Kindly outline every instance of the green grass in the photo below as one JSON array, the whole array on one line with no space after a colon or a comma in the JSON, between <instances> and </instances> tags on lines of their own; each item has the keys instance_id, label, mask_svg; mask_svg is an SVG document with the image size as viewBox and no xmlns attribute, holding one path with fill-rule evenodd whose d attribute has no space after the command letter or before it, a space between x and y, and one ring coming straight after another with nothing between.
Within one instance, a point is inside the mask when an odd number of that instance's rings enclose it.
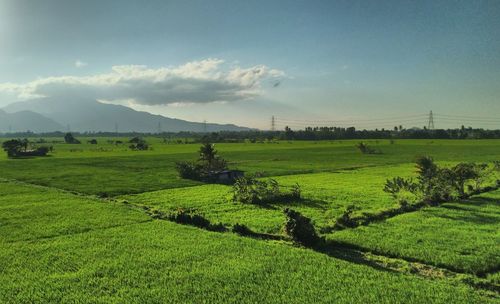
<instances>
[{"instance_id":1,"label":"green grass","mask_svg":"<svg viewBox=\"0 0 500 304\"><path fill-rule=\"evenodd\" d=\"M486 194L460 202L446 203L440 207L423 209L417 212L404 214L379 223L375 223L368 226L335 232L329 236L330 239L350 243L383 254L409 259L413 259L427 263L469 273L482 273L497 270L500 264L500 190L490 194Z\"/></svg>"},{"instance_id":2,"label":"green grass","mask_svg":"<svg viewBox=\"0 0 500 304\"><path fill-rule=\"evenodd\" d=\"M313 219L318 229L331 224L334 219L339 216L348 205L354 205L360 208L356 213L369 212L375 212L396 206L394 200L382 190L388 173L399 175L407 175L413 171L411 164L399 166L376 167L330 173L323 173L280 176L275 179L284 186L290 186L297 182L301 185L303 199L296 202L272 204L265 207L231 201L231 187L222 185L207 185L163 190L119 197L119 198L135 204L149 206L164 212L170 212L179 208L194 209L213 222L220 222L233 225L237 223L246 225L257 232L274 233L279 233L285 219L282 210L287 207L294 209Z\"/></svg>"},{"instance_id":3,"label":"green grass","mask_svg":"<svg viewBox=\"0 0 500 304\"><path fill-rule=\"evenodd\" d=\"M125 144L118 147L107 143L105 139L99 139L99 145L84 145L54 144L56 150L52 156L44 158L20 159L7 159L5 155L0 154L0 176L23 181L91 194L105 193L112 195L135 193L195 185L200 183L179 179L174 169L176 161L196 160L199 144L164 144L159 139L149 138L153 151L130 151ZM491 140L471 141L443 140L401 140L391 145L388 140L370 142L382 150L384 154L376 155L363 155L354 147L357 141L316 142L297 142L220 144L216 145L222 156L230 162L230 166L242 169L249 173L262 172L270 176L317 172L329 172L343 169L406 163L413 162L416 156L424 154L433 156L437 161L490 161L499 159L500 141Z\"/></svg>"},{"instance_id":4,"label":"green grass","mask_svg":"<svg viewBox=\"0 0 500 304\"><path fill-rule=\"evenodd\" d=\"M493 303L499 300L451 278L431 279L363 264L358 260L296 247L287 242L266 241L240 237L232 233L216 233L149 218L140 206L144 205L168 212L180 208L193 208L213 222L246 224L256 232L280 233L284 221L283 208L290 207L311 218L317 229L330 225L346 206L353 204L361 209L355 213L374 213L396 206L390 196L382 191L386 178L414 175L413 161L417 155L431 155L441 163L500 160L500 141L398 140L393 145L386 140L367 142L384 152L379 155L363 155L353 147L358 141L297 142L217 144L217 148L230 164L249 173L262 172L287 186L301 184L304 200L262 207L231 202L229 186L204 184L178 178L174 168L175 161L196 159L199 144L164 144L159 138L147 138L154 150L140 152L127 150L127 144L116 146L99 137L99 145L70 145L55 143L55 154L46 158L8 159L0 153L0 303L56 303L60 302L97 303L231 302L238 303L272 302L365 303ZM472 273L480 273L498 269L500 247L500 191L461 202L455 202L402 215L364 227L331 233L326 237L383 254ZM117 201L99 199L91 195L105 193L118 197ZM486 274L486 280L498 285L498 271ZM14 179L48 187L41 187L1 179ZM56 188L87 194L76 195ZM126 200L129 204L116 202Z\"/></svg>"},{"instance_id":5,"label":"green grass","mask_svg":"<svg viewBox=\"0 0 500 304\"><path fill-rule=\"evenodd\" d=\"M455 303L494 303L493 299L483 296L472 288L460 283L451 283L445 280L428 280L410 275L388 272L334 258L310 250L292 247L286 243L258 241L226 233L213 233L164 221L144 221L145 217L126 205L98 201L57 191L9 184L9 188L3 187L2 194L7 197L21 197L34 202L22 204L25 213L33 220L40 209L35 200L48 198L61 202L50 207L53 214L65 214L65 218L42 215L43 221L50 220L52 227L60 227L47 234L32 234L40 228L40 222L17 219L3 228L2 235L11 235L16 227L23 226L24 232L29 238L14 234L0 247L0 302L11 303L35 302L40 303L156 303L171 302L175 303L226 302L236 303L281 302L350 303L356 302ZM70 223L85 223L85 230L67 229ZM68 204L78 210L83 205L85 212L67 212ZM7 199L2 201L2 207L11 205Z\"/></svg>"},{"instance_id":6,"label":"green grass","mask_svg":"<svg viewBox=\"0 0 500 304\"><path fill-rule=\"evenodd\" d=\"M34 240L68 234L82 233L94 229L101 229L151 220L138 210L131 210L118 203L106 202L62 192L57 190L30 186L9 182L0 182L0 242L9 242Z\"/></svg>"}]
</instances>

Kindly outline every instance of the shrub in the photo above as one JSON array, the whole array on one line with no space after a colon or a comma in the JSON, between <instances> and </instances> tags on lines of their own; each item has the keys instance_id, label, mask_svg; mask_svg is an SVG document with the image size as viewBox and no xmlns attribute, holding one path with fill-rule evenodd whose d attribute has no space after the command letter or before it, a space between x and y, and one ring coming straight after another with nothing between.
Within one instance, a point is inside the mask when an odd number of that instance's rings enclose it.
<instances>
[{"instance_id":1,"label":"shrub","mask_svg":"<svg viewBox=\"0 0 500 304\"><path fill-rule=\"evenodd\" d=\"M273 179L266 181L258 180L251 177L242 177L237 179L233 185L233 201L238 201L242 203L255 204L264 204L272 202L287 202L291 200L301 199L301 190L299 185L297 184L293 186L290 192L286 192L282 191L281 187L277 181Z\"/></svg>"},{"instance_id":2,"label":"shrub","mask_svg":"<svg viewBox=\"0 0 500 304\"><path fill-rule=\"evenodd\" d=\"M68 133L70 132L66 133L64 137L65 143L70 144L78 144L82 143L71 134L73 133Z\"/></svg>"},{"instance_id":3,"label":"shrub","mask_svg":"<svg viewBox=\"0 0 500 304\"><path fill-rule=\"evenodd\" d=\"M292 198L296 199L300 199L301 197L301 188L299 184L297 183L291 187L291 193L290 193Z\"/></svg>"},{"instance_id":4,"label":"shrub","mask_svg":"<svg viewBox=\"0 0 500 304\"><path fill-rule=\"evenodd\" d=\"M387 180L383 190L391 195L402 207L407 206L411 202L417 200L417 192L419 188L418 184L417 184L411 179L407 179L399 177L396 177L391 180Z\"/></svg>"},{"instance_id":5,"label":"shrub","mask_svg":"<svg viewBox=\"0 0 500 304\"><path fill-rule=\"evenodd\" d=\"M376 154L381 152L377 152L377 151L366 144L362 142L361 142L356 145L356 146L360 151L361 153L366 154Z\"/></svg>"},{"instance_id":6,"label":"shrub","mask_svg":"<svg viewBox=\"0 0 500 304\"><path fill-rule=\"evenodd\" d=\"M431 157L423 156L416 159L416 171L418 175L418 183L414 183L411 179L406 179L398 177L386 181L384 191L390 193L400 203L401 207L408 207L410 199L419 199L432 205L458 198L464 198L479 191L484 180L490 177L494 169L486 164L460 163L453 167L449 168L441 168L435 164ZM475 182L476 189L469 183Z\"/></svg>"},{"instance_id":7,"label":"shrub","mask_svg":"<svg viewBox=\"0 0 500 304\"><path fill-rule=\"evenodd\" d=\"M295 243L303 245L307 247L312 247L318 244L320 239L317 234L313 225L312 224L310 219L304 216L298 212L287 208L284 212L286 219L284 226L284 231Z\"/></svg>"},{"instance_id":8,"label":"shrub","mask_svg":"<svg viewBox=\"0 0 500 304\"><path fill-rule=\"evenodd\" d=\"M198 214L195 213L194 210L190 209L179 209L174 212L168 215L168 219L177 223L188 225L196 226L197 227L207 229L210 227L210 221L209 221L202 216Z\"/></svg>"},{"instance_id":9,"label":"shrub","mask_svg":"<svg viewBox=\"0 0 500 304\"><path fill-rule=\"evenodd\" d=\"M358 209L354 205L350 205L345 208L345 209L341 215L336 219L335 224L335 228L353 228L358 226L358 222L353 218L353 212Z\"/></svg>"},{"instance_id":10,"label":"shrub","mask_svg":"<svg viewBox=\"0 0 500 304\"><path fill-rule=\"evenodd\" d=\"M214 173L225 170L228 168L226 160L218 156L216 151L214 145L209 143L205 143L200 147L199 154L200 155L197 163L189 162L180 162L176 163L176 169L178 172L180 177L183 178L198 180L202 180L210 182L215 182Z\"/></svg>"},{"instance_id":11,"label":"shrub","mask_svg":"<svg viewBox=\"0 0 500 304\"><path fill-rule=\"evenodd\" d=\"M89 144L96 145L98 143L96 139L92 139L88 141Z\"/></svg>"},{"instance_id":12,"label":"shrub","mask_svg":"<svg viewBox=\"0 0 500 304\"><path fill-rule=\"evenodd\" d=\"M6 151L9 158L17 157L42 156L47 156L48 152L52 150L52 147L43 146L35 148L27 139L12 139L2 143L2 148Z\"/></svg>"},{"instance_id":13,"label":"shrub","mask_svg":"<svg viewBox=\"0 0 500 304\"><path fill-rule=\"evenodd\" d=\"M181 178L183 178L195 180L201 180L202 176L201 175L201 166L195 163L187 162L176 162L175 167Z\"/></svg>"},{"instance_id":14,"label":"shrub","mask_svg":"<svg viewBox=\"0 0 500 304\"><path fill-rule=\"evenodd\" d=\"M134 137L128 142L132 144L128 147L132 150L141 151L150 149L149 148L149 146L147 142L143 139L138 137Z\"/></svg>"},{"instance_id":15,"label":"shrub","mask_svg":"<svg viewBox=\"0 0 500 304\"><path fill-rule=\"evenodd\" d=\"M165 218L169 220L180 224L189 225L208 230L218 232L223 232L227 230L225 226L221 223L211 224L210 221L201 215L197 214L194 209L179 209L169 214L165 217L162 213L156 217L164 219Z\"/></svg>"}]
</instances>

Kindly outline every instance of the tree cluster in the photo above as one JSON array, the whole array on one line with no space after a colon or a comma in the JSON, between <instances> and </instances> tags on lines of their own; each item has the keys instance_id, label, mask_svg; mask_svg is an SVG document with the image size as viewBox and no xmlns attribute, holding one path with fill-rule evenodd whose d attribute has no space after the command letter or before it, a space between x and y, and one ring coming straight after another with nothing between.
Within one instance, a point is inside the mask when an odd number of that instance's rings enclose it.
<instances>
[{"instance_id":1,"label":"tree cluster","mask_svg":"<svg viewBox=\"0 0 500 304\"><path fill-rule=\"evenodd\" d=\"M276 180L272 179L266 181L257 179L250 177L243 177L237 179L233 185L232 191L233 195L233 201L249 204L253 204L262 205L270 203L287 202L300 199L301 197L301 187L297 184L293 185L287 192Z\"/></svg>"},{"instance_id":2,"label":"tree cluster","mask_svg":"<svg viewBox=\"0 0 500 304\"><path fill-rule=\"evenodd\" d=\"M21 157L26 156L47 156L48 152L52 151L52 147L43 146L37 147L27 139L12 139L2 143L2 148L7 154L9 158Z\"/></svg>"},{"instance_id":3,"label":"tree cluster","mask_svg":"<svg viewBox=\"0 0 500 304\"><path fill-rule=\"evenodd\" d=\"M129 141L130 145L129 146L130 149L136 151L144 151L149 149L149 145L143 138L137 137L135 137L130 140Z\"/></svg>"},{"instance_id":4,"label":"tree cluster","mask_svg":"<svg viewBox=\"0 0 500 304\"><path fill-rule=\"evenodd\" d=\"M205 143L200 147L199 152L199 159L195 162L176 162L176 169L178 172L180 177L195 180L212 181L214 173L224 170L228 168L226 160L219 156L217 151L214 145L210 143Z\"/></svg>"},{"instance_id":5,"label":"tree cluster","mask_svg":"<svg viewBox=\"0 0 500 304\"><path fill-rule=\"evenodd\" d=\"M391 194L403 207L416 201L423 201L429 204L436 204L456 199L462 199L480 192L484 182L494 183L496 187L500 182L497 178L500 170L500 165L498 161L491 165L482 163L481 164L471 163L460 163L452 167L440 167L429 157L419 157L416 162L416 166L417 180L397 177L386 181L384 191Z\"/></svg>"}]
</instances>

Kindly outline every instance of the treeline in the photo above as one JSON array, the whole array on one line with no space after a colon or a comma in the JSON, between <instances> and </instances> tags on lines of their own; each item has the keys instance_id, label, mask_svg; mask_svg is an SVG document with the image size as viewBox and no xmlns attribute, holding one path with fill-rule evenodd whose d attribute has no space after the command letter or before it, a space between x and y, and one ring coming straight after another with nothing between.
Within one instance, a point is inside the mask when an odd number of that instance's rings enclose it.
<instances>
[{"instance_id":1,"label":"treeline","mask_svg":"<svg viewBox=\"0 0 500 304\"><path fill-rule=\"evenodd\" d=\"M177 132L147 133L129 132L125 133L105 132L73 132L75 136L110 137L123 136L130 137L153 136L163 138L165 142L179 143L206 142L241 142L245 141L260 142L274 140L333 140L356 139L500 139L500 130L488 130L462 126L461 128L455 129L437 129L433 130L425 129L404 129L400 127L394 127L394 129L357 130L353 127L344 128L342 127L308 127L302 130L293 130L287 126L285 130L275 131L262 131L258 130L244 131L224 131L207 133L191 132ZM65 133L61 132L43 133L24 132L20 133L14 133L0 134L0 137L62 137Z\"/></svg>"}]
</instances>

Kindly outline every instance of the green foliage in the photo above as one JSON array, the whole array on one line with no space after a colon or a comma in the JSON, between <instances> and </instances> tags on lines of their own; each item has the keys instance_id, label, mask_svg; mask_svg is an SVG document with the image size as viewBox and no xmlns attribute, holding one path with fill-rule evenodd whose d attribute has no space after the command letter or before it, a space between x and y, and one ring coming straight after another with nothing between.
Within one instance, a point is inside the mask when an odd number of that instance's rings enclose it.
<instances>
[{"instance_id":1,"label":"green foliage","mask_svg":"<svg viewBox=\"0 0 500 304\"><path fill-rule=\"evenodd\" d=\"M80 144L82 143L71 134L73 133L69 133L69 132L65 134L64 139L65 143L68 144Z\"/></svg>"},{"instance_id":2,"label":"green foliage","mask_svg":"<svg viewBox=\"0 0 500 304\"><path fill-rule=\"evenodd\" d=\"M149 144L143 139L138 137L134 137L128 142L132 144L128 146L131 150L138 151L145 151L149 149Z\"/></svg>"},{"instance_id":3,"label":"green foliage","mask_svg":"<svg viewBox=\"0 0 500 304\"><path fill-rule=\"evenodd\" d=\"M175 167L176 170L181 178L195 180L202 180L202 167L200 164L189 162L176 162Z\"/></svg>"},{"instance_id":4,"label":"green foliage","mask_svg":"<svg viewBox=\"0 0 500 304\"><path fill-rule=\"evenodd\" d=\"M211 222L201 215L197 213L195 209L184 209L180 208L174 212L170 213L167 217L168 220L181 224L194 226L200 228L213 231L222 232L226 230L225 226L220 223L216 224L212 224Z\"/></svg>"},{"instance_id":5,"label":"green foliage","mask_svg":"<svg viewBox=\"0 0 500 304\"><path fill-rule=\"evenodd\" d=\"M23 147L25 150L25 145L24 145L22 140L16 139L10 139L12 140L8 140L2 143L2 148L3 148L5 152L7 152L8 157L14 157L18 154L17 153L23 150Z\"/></svg>"},{"instance_id":6,"label":"green foliage","mask_svg":"<svg viewBox=\"0 0 500 304\"><path fill-rule=\"evenodd\" d=\"M197 182L176 178L175 163L189 159L198 149L197 145L159 145L159 139L147 138L155 148L138 154L102 139L96 147L84 140L77 153L70 153L69 145L54 143L56 150L52 158L9 161L2 155L0 159L0 176L86 193L107 193L111 196L126 193L141 193L125 197L129 204L116 203L111 199L102 200L34 186L20 186L9 183L0 184L0 241L9 245L0 248L0 302L138 302L160 302L167 298L174 302L216 302L229 297L239 302L264 302L279 293L281 302L413 302L485 303L496 301L457 281L451 282L444 278L429 280L411 275L382 271L358 262L346 261L314 251L291 247L280 242L264 242L229 234L217 234L160 220L153 221L135 206L154 206L166 215L179 207L212 223L224 222L241 233L279 233L283 225L283 211L274 204L263 207L250 204L234 204L226 199L232 187L220 185L201 185ZM264 176L274 176L279 188L289 193L298 192L303 200L288 200L283 205L308 216L314 229L318 229L341 215L343 206L352 203L360 208L351 212L349 218L357 220L360 213L382 211L394 206L390 196L381 187L390 176L412 177L410 163L416 153L431 154L451 170L457 161L484 162L498 158L498 143L491 141L435 141L432 145L425 141L401 141L396 145L383 147L386 154L367 157L352 149L354 142L292 142L218 145L226 158L249 172L264 172ZM465 201L442 204L439 208L427 208L371 224L328 234L331 239L362 247L369 251L464 271L482 273L498 265L497 245L498 225L498 198L482 196ZM477 178L465 181L465 187L472 186L475 192ZM489 177L479 181L481 187L492 184ZM210 229L222 231L223 224L210 224ZM266 286L266 290L255 288L255 281ZM292 190L298 180L304 189ZM494 166L490 165L481 172L491 171ZM452 193L459 191L450 184ZM207 222L196 218L197 223Z\"/></svg>"},{"instance_id":7,"label":"green foliage","mask_svg":"<svg viewBox=\"0 0 500 304\"><path fill-rule=\"evenodd\" d=\"M318 244L320 240L310 219L304 216L298 212L288 208L284 209L284 211L286 218L284 226L284 230L285 234L291 238L295 243L300 244L307 247L312 247Z\"/></svg>"},{"instance_id":8,"label":"green foliage","mask_svg":"<svg viewBox=\"0 0 500 304\"><path fill-rule=\"evenodd\" d=\"M6 151L9 158L19 157L36 156L46 156L50 150L51 151L52 147L40 146L42 147L35 147L32 142L31 144L28 139L12 139L2 143L2 148Z\"/></svg>"},{"instance_id":9,"label":"green foliage","mask_svg":"<svg viewBox=\"0 0 500 304\"><path fill-rule=\"evenodd\" d=\"M282 188L275 179L270 179L266 181L257 179L252 177L244 177L236 179L236 180L232 187L233 201L248 204L254 204L261 205L271 203L288 202L294 200L300 200L301 192L301 187L297 184L293 185L291 191L283 191Z\"/></svg>"},{"instance_id":10,"label":"green foliage","mask_svg":"<svg viewBox=\"0 0 500 304\"><path fill-rule=\"evenodd\" d=\"M406 206L410 204L408 197L409 193L413 195L412 201L421 200L433 205L455 199L464 198L475 192L480 191L481 184L488 179L493 171L488 164L460 163L450 168L442 168L435 164L432 158L428 157L418 157L416 163L416 171L418 175L418 184L411 180L398 177L386 181L384 191L391 194L402 206ZM467 183L475 181L476 189ZM469 188L469 193L465 190Z\"/></svg>"},{"instance_id":11,"label":"green foliage","mask_svg":"<svg viewBox=\"0 0 500 304\"><path fill-rule=\"evenodd\" d=\"M336 220L334 225L335 229L352 228L356 227L358 224L357 220L354 219L353 215L354 211L358 210L357 206L351 205L350 205L345 208L343 212Z\"/></svg>"},{"instance_id":12,"label":"green foliage","mask_svg":"<svg viewBox=\"0 0 500 304\"><path fill-rule=\"evenodd\" d=\"M419 185L414 182L412 178L395 177L395 178L387 180L383 190L388 193L399 203L401 207L407 207L413 203L417 202L419 198Z\"/></svg>"},{"instance_id":13,"label":"green foliage","mask_svg":"<svg viewBox=\"0 0 500 304\"><path fill-rule=\"evenodd\" d=\"M361 153L364 154L379 154L381 153L372 148L367 144L363 142L359 142L356 146Z\"/></svg>"},{"instance_id":14,"label":"green foliage","mask_svg":"<svg viewBox=\"0 0 500 304\"><path fill-rule=\"evenodd\" d=\"M215 182L213 174L227 169L228 168L226 160L218 156L216 151L214 145L209 143L205 143L200 147L199 154L200 156L197 163L193 162L176 162L176 169L180 177L195 180L211 182Z\"/></svg>"},{"instance_id":15,"label":"green foliage","mask_svg":"<svg viewBox=\"0 0 500 304\"><path fill-rule=\"evenodd\" d=\"M500 263L500 257L498 253L498 243L500 215L500 190L464 200L444 203L440 207L424 208L418 211L403 214L389 219L353 229L337 231L329 236L331 240L347 242L379 254L420 261L424 263L456 270L460 272L477 273L492 272Z\"/></svg>"}]
</instances>

